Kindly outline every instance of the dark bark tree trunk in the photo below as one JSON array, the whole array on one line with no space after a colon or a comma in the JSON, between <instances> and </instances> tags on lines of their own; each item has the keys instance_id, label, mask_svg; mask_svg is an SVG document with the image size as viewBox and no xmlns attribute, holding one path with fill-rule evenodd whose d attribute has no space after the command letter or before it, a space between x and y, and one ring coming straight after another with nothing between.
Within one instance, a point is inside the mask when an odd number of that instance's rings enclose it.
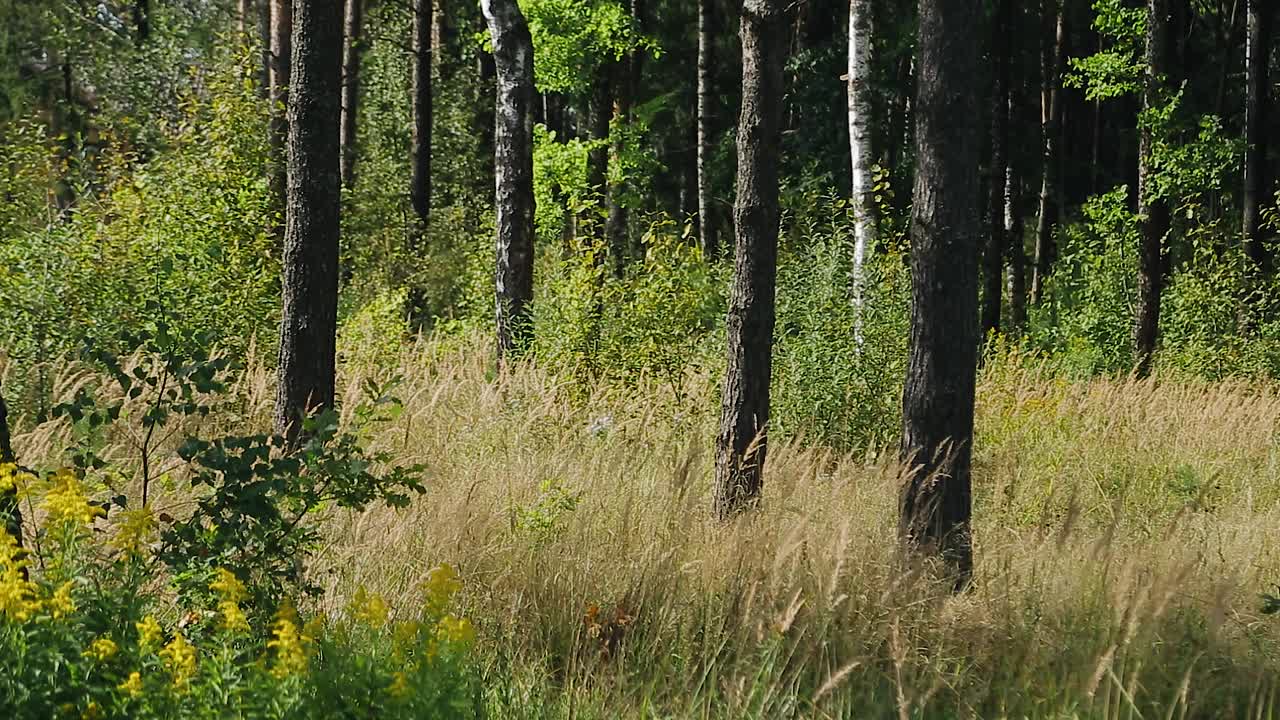
<instances>
[{"instance_id":1,"label":"dark bark tree trunk","mask_svg":"<svg viewBox=\"0 0 1280 720\"><path fill-rule=\"evenodd\" d=\"M723 386L716 461L715 509L718 517L727 518L754 504L761 492L770 407L771 357L775 319L776 258L779 227L779 157L782 117L783 73L786 50L785 0L745 0L741 14L742 100L737 139L738 164L734 213L735 233L734 277L727 318L728 360Z\"/></svg>"},{"instance_id":2,"label":"dark bark tree trunk","mask_svg":"<svg viewBox=\"0 0 1280 720\"><path fill-rule=\"evenodd\" d=\"M3 530L15 539L20 548L22 544L22 519L17 488L11 487L0 494L0 522L3 522ZM0 393L0 465L16 464L16 458L11 441L10 428L8 422L8 410L1 390Z\"/></svg>"},{"instance_id":3,"label":"dark bark tree trunk","mask_svg":"<svg viewBox=\"0 0 1280 720\"><path fill-rule=\"evenodd\" d=\"M529 28L515 0L482 0L482 8L489 28L497 74L495 121L495 177L497 225L496 316L498 362L524 348L530 331L529 305L533 289L533 220L535 211L533 188L532 105L534 97L533 48Z\"/></svg>"},{"instance_id":4,"label":"dark bark tree trunk","mask_svg":"<svg viewBox=\"0 0 1280 720\"><path fill-rule=\"evenodd\" d=\"M911 231L913 294L909 358L903 398L903 430L900 451L901 462L910 472L900 494L900 532L907 551L939 555L954 574L957 590L966 586L972 574L970 465L972 448L975 382L978 342L978 253L981 233L979 191L972 178L978 167L981 143L980 114L977 100L983 87L977 38L983 9L979 0L920 0L917 47L916 158Z\"/></svg>"},{"instance_id":5,"label":"dark bark tree trunk","mask_svg":"<svg viewBox=\"0 0 1280 720\"><path fill-rule=\"evenodd\" d=\"M610 182L607 201L608 215L606 223L606 235L613 260L614 277L623 278L629 251L628 232L628 210L621 197L626 189L623 183ZM615 116L620 127L630 128L633 118L633 107L640 77L642 53L634 49L621 62L617 68L618 76L615 81ZM626 141L623 132L613 139L613 157L619 160L626 150ZM642 0L631 0L630 9L633 22L639 27L641 23Z\"/></svg>"},{"instance_id":6,"label":"dark bark tree trunk","mask_svg":"<svg viewBox=\"0 0 1280 720\"><path fill-rule=\"evenodd\" d=\"M1043 297L1044 285L1056 256L1056 247L1053 235L1061 208L1057 178L1062 113L1061 90L1062 69L1065 59L1066 30L1065 25L1065 6L1068 0L1045 0L1043 7L1045 29L1042 52L1042 171L1035 241L1033 272L1030 291L1032 304L1039 304ZM1047 39L1051 31L1053 40Z\"/></svg>"},{"instance_id":7,"label":"dark bark tree trunk","mask_svg":"<svg viewBox=\"0 0 1280 720\"><path fill-rule=\"evenodd\" d=\"M1025 329L1027 292L1026 266L1027 262L1024 244L1024 230L1022 212L1022 179L1013 160L1009 157L1006 167L1004 213L1004 225L1009 266L1008 277L1009 314L1008 329L1013 333L1020 333ZM1011 121L1014 116L1011 110Z\"/></svg>"},{"instance_id":8,"label":"dark bark tree trunk","mask_svg":"<svg viewBox=\"0 0 1280 720\"><path fill-rule=\"evenodd\" d=\"M607 192L608 148L606 143L609 135L609 126L612 113L611 70L610 65L601 65L596 71L587 108L589 141L597 143L588 153L587 184L594 196L602 204ZM594 241L594 257L598 265L603 262L605 253L604 240L604 226L596 201L588 204L589 225Z\"/></svg>"},{"instance_id":9,"label":"dark bark tree trunk","mask_svg":"<svg viewBox=\"0 0 1280 720\"><path fill-rule=\"evenodd\" d=\"M1149 122L1140 122L1139 142L1138 193L1140 229L1138 260L1138 295L1134 327L1135 373L1143 378L1150 372L1157 342L1163 278L1162 246L1170 224L1169 210L1165 200L1154 196L1152 182L1155 171L1151 164L1155 138ZM1147 24L1145 48L1145 74L1142 106L1144 113L1160 106L1164 100L1163 86L1168 55L1169 0L1147 0Z\"/></svg>"},{"instance_id":10,"label":"dark bark tree trunk","mask_svg":"<svg viewBox=\"0 0 1280 720\"><path fill-rule=\"evenodd\" d=\"M1243 247L1245 255L1251 265L1250 274L1264 274L1269 271L1270 259L1264 244L1261 229L1261 208L1269 203L1267 171L1268 144L1267 139L1270 90L1268 79L1271 27L1274 10L1262 0L1248 0L1246 55L1246 140L1247 146L1244 169L1243 214Z\"/></svg>"},{"instance_id":11,"label":"dark bark tree trunk","mask_svg":"<svg viewBox=\"0 0 1280 720\"><path fill-rule=\"evenodd\" d=\"M249 46L251 42L251 28L256 28L256 18L254 15L253 0L238 0L237 5L237 36L239 41L245 46Z\"/></svg>"},{"instance_id":12,"label":"dark bark tree trunk","mask_svg":"<svg viewBox=\"0 0 1280 720\"><path fill-rule=\"evenodd\" d=\"M289 114L286 225L283 259L283 303L275 421L277 432L296 439L303 418L312 411L333 406L335 389L335 354L339 272L340 184L339 157L332 151L339 134L342 88L341 77L343 25L343 0L297 0L293 25Z\"/></svg>"},{"instance_id":13,"label":"dark bark tree trunk","mask_svg":"<svg viewBox=\"0 0 1280 720\"><path fill-rule=\"evenodd\" d=\"M364 0L346 0L344 23L344 40L342 64L342 113L339 144L341 159L340 172L343 188L353 187L357 147L357 123L360 93L360 67L363 50L362 28Z\"/></svg>"},{"instance_id":14,"label":"dark bark tree trunk","mask_svg":"<svg viewBox=\"0 0 1280 720\"><path fill-rule=\"evenodd\" d=\"M271 98L272 58L271 26L272 4L270 0L256 0L256 13L258 44L260 58L257 79L259 97L269 102Z\"/></svg>"},{"instance_id":15,"label":"dark bark tree trunk","mask_svg":"<svg viewBox=\"0 0 1280 720\"><path fill-rule=\"evenodd\" d=\"M432 183L431 174L431 153L433 108L432 91L432 0L413 0L412 79L412 91L411 183L410 192L412 204L418 225L418 232L414 235L420 240L428 225L431 206ZM421 251L420 242L415 242L414 252Z\"/></svg>"},{"instance_id":16,"label":"dark bark tree trunk","mask_svg":"<svg viewBox=\"0 0 1280 720\"><path fill-rule=\"evenodd\" d=\"M1006 155L1009 135L1009 99L1013 0L1000 0L992 33L993 83L992 87L990 136L991 152L989 168L987 213L988 229L983 257L983 287L981 313L981 333L983 338L1000 331L1003 272L1003 263L1005 256L1005 187L1008 164Z\"/></svg>"},{"instance_id":17,"label":"dark bark tree trunk","mask_svg":"<svg viewBox=\"0 0 1280 720\"><path fill-rule=\"evenodd\" d=\"M141 47L146 44L150 37L151 33L151 0L135 0L133 8L133 16L136 32L135 40L137 47Z\"/></svg>"},{"instance_id":18,"label":"dark bark tree trunk","mask_svg":"<svg viewBox=\"0 0 1280 720\"><path fill-rule=\"evenodd\" d=\"M709 168L712 151L714 112L714 44L715 0L697 0L698 27L697 74L696 141L697 209L699 237L705 259L713 263L719 256L720 251L713 218Z\"/></svg>"},{"instance_id":19,"label":"dark bark tree trunk","mask_svg":"<svg viewBox=\"0 0 1280 720\"><path fill-rule=\"evenodd\" d=\"M271 40L270 97L271 105L270 128L272 155L270 185L275 204L280 213L275 233L282 243L285 231L285 212L287 177L288 94L291 83L290 72L292 57L291 45L293 20L292 15L292 0L269 0L271 4Z\"/></svg>"}]
</instances>

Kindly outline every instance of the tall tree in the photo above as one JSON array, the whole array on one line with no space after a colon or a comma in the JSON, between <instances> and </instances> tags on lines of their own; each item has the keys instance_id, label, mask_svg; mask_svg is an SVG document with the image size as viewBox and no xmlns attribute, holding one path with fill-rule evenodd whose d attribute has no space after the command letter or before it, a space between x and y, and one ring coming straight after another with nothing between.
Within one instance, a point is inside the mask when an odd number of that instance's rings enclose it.
<instances>
[{"instance_id":1,"label":"tall tree","mask_svg":"<svg viewBox=\"0 0 1280 720\"><path fill-rule=\"evenodd\" d=\"M621 196L626 192L625 182L610 180L608 189L607 206L606 235L613 260L613 269L616 277L622 278L629 250L628 233L628 210ZM641 48L636 44L616 67L614 117L620 127L629 129L633 120L633 108L640 78L643 56ZM627 142L626 134L619 132L612 139L612 154L616 161L621 159L626 150ZM643 0L629 0L630 12L633 23L639 28L642 22Z\"/></svg>"},{"instance_id":2,"label":"tall tree","mask_svg":"<svg viewBox=\"0 0 1280 720\"><path fill-rule=\"evenodd\" d=\"M534 217L532 111L534 98L533 49L529 27L515 0L482 0L481 7L489 28L497 79L494 125L496 220L496 305L497 351L499 361L524 347L530 329L529 306L533 289L533 221Z\"/></svg>"},{"instance_id":3,"label":"tall tree","mask_svg":"<svg viewBox=\"0 0 1280 720\"><path fill-rule=\"evenodd\" d=\"M708 166L711 160L713 131L711 126L714 118L714 38L715 0L697 0L697 84L696 121L697 211L699 236L704 256L709 263L719 256L719 246L712 217L710 172Z\"/></svg>"},{"instance_id":4,"label":"tall tree","mask_svg":"<svg viewBox=\"0 0 1280 720\"><path fill-rule=\"evenodd\" d=\"M988 189L986 246L983 255L983 289L980 315L982 338L1000 331L1002 291L1006 238L1005 226L1006 180L1008 169L1007 150L1009 135L1009 120L1011 41L1013 30L1013 0L999 0L996 16L992 28L991 56L993 68L990 121L990 161L988 167Z\"/></svg>"},{"instance_id":5,"label":"tall tree","mask_svg":"<svg viewBox=\"0 0 1280 720\"><path fill-rule=\"evenodd\" d=\"M1246 152L1244 170L1243 217L1243 245L1246 257L1253 265L1252 272L1263 273L1269 269L1270 259L1264 246L1260 225L1261 216L1260 208L1269 201L1269 184L1267 174L1269 94L1271 89L1268 80L1271 26L1274 10L1263 0L1248 0L1246 52Z\"/></svg>"},{"instance_id":6,"label":"tall tree","mask_svg":"<svg viewBox=\"0 0 1280 720\"><path fill-rule=\"evenodd\" d=\"M955 574L957 587L967 586L972 570L970 475L978 333L978 254L981 234L979 191L972 178L979 165L981 129L977 99L983 86L977 38L982 14L981 0L920 0L917 43L916 158L911 227L912 304L909 359L903 397L903 428L899 457L910 472L900 494L900 533L908 551L939 555Z\"/></svg>"},{"instance_id":7,"label":"tall tree","mask_svg":"<svg viewBox=\"0 0 1280 720\"><path fill-rule=\"evenodd\" d=\"M270 184L277 208L284 212L287 179L288 93L291 84L290 71L292 59L291 43L293 20L293 0L268 0L271 4L270 23L270 49L271 55L270 78L270 134L272 153ZM283 241L284 227L283 213L279 225L274 231Z\"/></svg>"},{"instance_id":8,"label":"tall tree","mask_svg":"<svg viewBox=\"0 0 1280 720\"><path fill-rule=\"evenodd\" d=\"M278 370L279 378L275 417L277 431L296 438L303 418L308 412L333 406L335 391L335 359L339 269L340 181L339 157L332 151L339 134L342 89L341 74L343 28L343 0L296 0L294 6L288 134L288 161L283 262L283 308Z\"/></svg>"},{"instance_id":9,"label":"tall tree","mask_svg":"<svg viewBox=\"0 0 1280 720\"><path fill-rule=\"evenodd\" d=\"M1030 293L1032 304L1039 304L1043 297L1044 285L1056 255L1054 233L1060 209L1059 191L1056 181L1058 169L1062 107L1062 71L1065 60L1066 38L1066 0L1042 0L1042 19L1045 29L1042 33L1042 51L1041 56L1042 78L1041 106L1042 150L1041 180Z\"/></svg>"},{"instance_id":10,"label":"tall tree","mask_svg":"<svg viewBox=\"0 0 1280 720\"><path fill-rule=\"evenodd\" d=\"M874 161L872 136L874 128L872 120L872 77L873 9L871 0L849 0L847 64L847 116L851 162L851 197L854 220L853 274L852 281L854 302L859 314L857 332L861 344L861 315L865 258L868 248L873 246L876 238L875 205L873 199L874 178L872 172Z\"/></svg>"},{"instance_id":11,"label":"tall tree","mask_svg":"<svg viewBox=\"0 0 1280 720\"><path fill-rule=\"evenodd\" d=\"M137 46L141 47L149 40L151 33L151 0L134 0L133 13L136 34L135 41Z\"/></svg>"},{"instance_id":12,"label":"tall tree","mask_svg":"<svg viewBox=\"0 0 1280 720\"><path fill-rule=\"evenodd\" d=\"M600 62L596 69L587 100L587 139L594 143L588 152L586 184L602 200L607 192L608 150L606 143L609 135L609 127L613 109L613 102L611 86L612 62ZM593 255L597 263L604 262L604 223L598 221L594 209L587 209L592 216L589 226L595 241Z\"/></svg>"},{"instance_id":13,"label":"tall tree","mask_svg":"<svg viewBox=\"0 0 1280 720\"><path fill-rule=\"evenodd\" d=\"M1134 326L1135 372L1139 377L1149 375L1157 342L1163 278L1162 244L1171 224L1167 202L1157 195L1152 182L1154 178L1153 156L1155 141L1152 114L1164 100L1163 86L1166 78L1169 47L1169 0L1146 0L1147 16L1144 61L1144 83L1142 99L1142 117L1139 123L1139 146L1138 191L1140 235L1138 257L1138 295Z\"/></svg>"},{"instance_id":14,"label":"tall tree","mask_svg":"<svg viewBox=\"0 0 1280 720\"><path fill-rule=\"evenodd\" d=\"M431 171L432 157L431 153L433 113L432 86L432 0L413 0L413 21L411 58L412 68L412 93L411 108L412 114L410 195L419 230L414 236L420 239L414 245L420 245L421 233L425 233L429 220L432 194Z\"/></svg>"},{"instance_id":15,"label":"tall tree","mask_svg":"<svg viewBox=\"0 0 1280 720\"><path fill-rule=\"evenodd\" d=\"M344 39L342 65L342 111L339 144L341 158L340 171L342 186L349 188L354 182L354 172L356 155L357 120L360 95L360 68L363 45L362 33L364 0L346 0L344 23Z\"/></svg>"},{"instance_id":16,"label":"tall tree","mask_svg":"<svg viewBox=\"0 0 1280 720\"><path fill-rule=\"evenodd\" d=\"M735 240L734 276L727 318L728 360L723 383L720 428L717 440L715 510L724 519L752 505L760 494L767 448L775 303L777 245L779 229L779 151L782 122L783 73L786 51L785 0L745 0L742 7L740 31L742 50L742 96L737 138L738 163L734 212Z\"/></svg>"}]
</instances>

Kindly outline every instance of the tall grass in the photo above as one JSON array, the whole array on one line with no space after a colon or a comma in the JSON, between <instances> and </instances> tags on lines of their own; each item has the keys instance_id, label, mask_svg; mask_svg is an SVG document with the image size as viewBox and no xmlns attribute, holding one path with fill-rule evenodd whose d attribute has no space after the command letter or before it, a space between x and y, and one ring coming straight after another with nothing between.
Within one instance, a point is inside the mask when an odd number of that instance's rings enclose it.
<instances>
[{"instance_id":1,"label":"tall grass","mask_svg":"<svg viewBox=\"0 0 1280 720\"><path fill-rule=\"evenodd\" d=\"M714 377L690 373L678 388L639 377L633 386L589 390L529 364L495 375L482 341L453 339L412 342L379 363L348 362L343 369L346 407L353 407L366 380L396 377L404 411L369 440L407 463L425 463L429 492L407 510L329 515L329 540L314 568L336 613L360 584L394 599L407 598L430 567L447 560L468 578L466 612L478 624L492 716L502 718L1066 717L1127 718L1274 717L1280 667L1280 620L1262 615L1260 595L1280 580L1280 471L1276 464L1280 387L1267 384L1115 379L1070 382L1015 355L992 360L980 380L974 481L977 572L974 590L957 597L925 567L906 567L896 553L896 497L900 473L890 450L846 454L796 443L771 447L762 508L732 524L715 523L710 514L711 447L717 407ZM274 385L270 373L253 363L236 384L236 412L221 419L241 430L268 425ZM34 463L60 444L52 425L19 434L20 450ZM68 393L86 376L70 372L57 387Z\"/></svg>"}]
</instances>

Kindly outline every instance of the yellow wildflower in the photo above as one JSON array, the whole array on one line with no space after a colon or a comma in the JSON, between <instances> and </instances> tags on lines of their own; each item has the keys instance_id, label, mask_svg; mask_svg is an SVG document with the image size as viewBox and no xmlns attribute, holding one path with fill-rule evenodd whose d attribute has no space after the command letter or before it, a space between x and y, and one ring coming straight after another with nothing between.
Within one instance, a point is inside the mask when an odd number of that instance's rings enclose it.
<instances>
[{"instance_id":1,"label":"yellow wildflower","mask_svg":"<svg viewBox=\"0 0 1280 720\"><path fill-rule=\"evenodd\" d=\"M130 673L127 679L118 685L116 689L127 694L132 698L136 698L142 695L143 689L140 673L135 671Z\"/></svg>"},{"instance_id":2,"label":"yellow wildflower","mask_svg":"<svg viewBox=\"0 0 1280 720\"><path fill-rule=\"evenodd\" d=\"M210 584L209 588L221 597L218 607L223 619L223 628L231 632L246 631L250 629L247 619L239 604L247 597L247 591L243 583L232 573L224 568L217 568L215 579Z\"/></svg>"},{"instance_id":3,"label":"yellow wildflower","mask_svg":"<svg viewBox=\"0 0 1280 720\"><path fill-rule=\"evenodd\" d=\"M91 701L81 714L81 720L100 720L103 716L102 710L97 702Z\"/></svg>"},{"instance_id":4,"label":"yellow wildflower","mask_svg":"<svg viewBox=\"0 0 1280 720\"><path fill-rule=\"evenodd\" d=\"M134 624L139 634L139 647L144 650L149 650L158 646L163 637L163 629L153 615L147 615L144 620Z\"/></svg>"},{"instance_id":5,"label":"yellow wildflower","mask_svg":"<svg viewBox=\"0 0 1280 720\"><path fill-rule=\"evenodd\" d=\"M36 598L35 585L23 576L23 571L27 564L15 538L0 528L0 614L19 622L25 622L39 607L40 603Z\"/></svg>"},{"instance_id":6,"label":"yellow wildflower","mask_svg":"<svg viewBox=\"0 0 1280 720\"><path fill-rule=\"evenodd\" d=\"M302 629L301 638L303 642L309 650L314 649L314 645L320 638L323 633L325 620L322 615L316 615L306 622Z\"/></svg>"},{"instance_id":7,"label":"yellow wildflower","mask_svg":"<svg viewBox=\"0 0 1280 720\"><path fill-rule=\"evenodd\" d=\"M385 601L380 595L368 593L362 584L357 589L349 608L353 617L371 627L380 627L386 624L389 614L389 609Z\"/></svg>"},{"instance_id":8,"label":"yellow wildflower","mask_svg":"<svg viewBox=\"0 0 1280 720\"><path fill-rule=\"evenodd\" d=\"M267 644L269 649L276 651L276 661L271 671L276 677L281 678L304 672L307 668L307 658L301 637L295 622L287 617L278 616L273 625L272 632L273 637Z\"/></svg>"},{"instance_id":9,"label":"yellow wildflower","mask_svg":"<svg viewBox=\"0 0 1280 720\"><path fill-rule=\"evenodd\" d=\"M145 547L155 540L157 532L157 523L153 512L148 506L140 509L124 511L118 514L117 529L110 542L112 546L128 554L141 554Z\"/></svg>"},{"instance_id":10,"label":"yellow wildflower","mask_svg":"<svg viewBox=\"0 0 1280 720\"><path fill-rule=\"evenodd\" d=\"M7 492L15 489L20 495L24 495L26 491L35 480L35 476L23 470L14 463L0 463L0 492Z\"/></svg>"},{"instance_id":11,"label":"yellow wildflower","mask_svg":"<svg viewBox=\"0 0 1280 720\"><path fill-rule=\"evenodd\" d=\"M73 471L65 468L56 472L50 480L51 485L44 498L43 507L53 521L70 522L85 526L91 524L94 518L106 514L101 508L89 504L86 487Z\"/></svg>"},{"instance_id":12,"label":"yellow wildflower","mask_svg":"<svg viewBox=\"0 0 1280 720\"><path fill-rule=\"evenodd\" d=\"M159 652L172 676L174 687L180 690L185 690L196 673L197 665L196 649L186 641L185 637L180 633L175 633L174 639Z\"/></svg>"},{"instance_id":13,"label":"yellow wildflower","mask_svg":"<svg viewBox=\"0 0 1280 720\"><path fill-rule=\"evenodd\" d=\"M407 621L395 624L392 631L393 648L398 654L415 643L421 629L421 623L414 621Z\"/></svg>"},{"instance_id":14,"label":"yellow wildflower","mask_svg":"<svg viewBox=\"0 0 1280 720\"><path fill-rule=\"evenodd\" d=\"M393 674L392 684L387 688L387 692L394 697L400 698L408 694L410 689L406 674L402 671L398 671Z\"/></svg>"},{"instance_id":15,"label":"yellow wildflower","mask_svg":"<svg viewBox=\"0 0 1280 720\"><path fill-rule=\"evenodd\" d=\"M437 625L437 636L441 641L459 645L470 645L475 639L476 634L473 626L469 619L456 617L452 615L445 615Z\"/></svg>"},{"instance_id":16,"label":"yellow wildflower","mask_svg":"<svg viewBox=\"0 0 1280 720\"><path fill-rule=\"evenodd\" d=\"M441 564L428 572L423 586L426 596L427 609L429 613L438 615L443 612L455 594L461 590L462 583L455 569L450 564Z\"/></svg>"},{"instance_id":17,"label":"yellow wildflower","mask_svg":"<svg viewBox=\"0 0 1280 720\"><path fill-rule=\"evenodd\" d=\"M114 656L118 651L118 647L116 643L109 638L101 637L94 640L84 652L84 656L103 662Z\"/></svg>"},{"instance_id":18,"label":"yellow wildflower","mask_svg":"<svg viewBox=\"0 0 1280 720\"><path fill-rule=\"evenodd\" d=\"M71 594L73 585L73 581L67 581L58 587L47 602L47 604L53 617L59 619L76 611L76 606Z\"/></svg>"},{"instance_id":19,"label":"yellow wildflower","mask_svg":"<svg viewBox=\"0 0 1280 720\"><path fill-rule=\"evenodd\" d=\"M229 600L225 600L218 603L219 611L222 616L223 628L229 632L246 632L251 629L246 616L238 603Z\"/></svg>"}]
</instances>

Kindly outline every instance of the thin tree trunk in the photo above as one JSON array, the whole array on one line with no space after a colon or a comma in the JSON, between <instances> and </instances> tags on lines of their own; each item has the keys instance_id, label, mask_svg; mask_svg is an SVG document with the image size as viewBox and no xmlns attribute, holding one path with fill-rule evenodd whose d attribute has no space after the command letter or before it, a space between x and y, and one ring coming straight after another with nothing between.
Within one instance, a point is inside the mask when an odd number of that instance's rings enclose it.
<instances>
[{"instance_id":1,"label":"thin tree trunk","mask_svg":"<svg viewBox=\"0 0 1280 720\"><path fill-rule=\"evenodd\" d=\"M529 305L533 289L533 221L535 208L533 190L532 104L534 97L533 50L529 28L515 0L482 0L482 9L488 24L497 74L495 121L495 177L497 224L496 314L498 363L524 348L530 331Z\"/></svg>"},{"instance_id":2,"label":"thin tree trunk","mask_svg":"<svg viewBox=\"0 0 1280 720\"><path fill-rule=\"evenodd\" d=\"M272 5L271 0L256 0L256 16L259 56L257 81L259 98L270 102L271 98L272 58L272 32L271 27Z\"/></svg>"},{"instance_id":3,"label":"thin tree trunk","mask_svg":"<svg viewBox=\"0 0 1280 720\"><path fill-rule=\"evenodd\" d=\"M992 88L990 137L991 149L989 168L987 213L988 229L983 257L983 287L981 313L981 334L984 339L1000 331L1003 277L1003 263L1005 256L1005 187L1008 164L1006 155L1009 137L1009 120L1010 76L1013 0L1000 0L992 33L993 82Z\"/></svg>"},{"instance_id":4,"label":"thin tree trunk","mask_svg":"<svg viewBox=\"0 0 1280 720\"><path fill-rule=\"evenodd\" d=\"M433 92L431 71L432 61L432 0L413 0L412 81L412 97L411 104L412 118L410 195L418 226L416 237L420 238L428 226L431 206L432 182L431 173L432 155L431 150L432 136ZM420 251L422 247L416 246L414 251Z\"/></svg>"},{"instance_id":5,"label":"thin tree trunk","mask_svg":"<svg viewBox=\"0 0 1280 720\"><path fill-rule=\"evenodd\" d=\"M979 191L973 177L979 165L980 133L978 98L983 86L978 37L982 8L980 0L920 0L917 48L916 157L911 230L913 294L909 358L903 397L903 430L899 457L910 472L900 494L900 532L907 551L939 555L954 574L957 589L966 587L972 575L971 508L970 475L978 336L978 255L981 233Z\"/></svg>"},{"instance_id":6,"label":"thin tree trunk","mask_svg":"<svg viewBox=\"0 0 1280 720\"><path fill-rule=\"evenodd\" d=\"M0 519L3 523L3 530L15 539L20 548L22 544L22 518L18 494L16 486L12 485L0 494ZM4 392L0 391L0 466L12 464L16 464L16 456L12 447L10 431L8 420L8 409L3 396Z\"/></svg>"},{"instance_id":7,"label":"thin tree trunk","mask_svg":"<svg viewBox=\"0 0 1280 720\"><path fill-rule=\"evenodd\" d=\"M1035 242L1035 251L1031 289L1031 304L1038 304L1042 301L1046 279L1056 258L1056 244L1053 236L1060 210L1059 190L1056 181L1059 151L1062 112L1061 93L1061 80L1066 38L1065 19L1065 7L1067 0L1045 0L1043 7L1046 25L1052 11L1056 19L1053 23L1053 41L1046 44L1042 52L1042 170Z\"/></svg>"},{"instance_id":8,"label":"thin tree trunk","mask_svg":"<svg viewBox=\"0 0 1280 720\"><path fill-rule=\"evenodd\" d=\"M146 44L150 37L151 33L151 4L150 0L134 0L133 15L136 31L135 41L137 47L141 47Z\"/></svg>"},{"instance_id":9,"label":"thin tree trunk","mask_svg":"<svg viewBox=\"0 0 1280 720\"><path fill-rule=\"evenodd\" d=\"M289 114L286 222L283 259L283 309L279 358L279 382L275 418L276 431L290 438L297 438L304 416L316 410L333 406L335 390L335 356L339 274L340 182L339 156L332 151L339 134L342 89L341 76L343 24L343 0L296 0L293 26Z\"/></svg>"},{"instance_id":10,"label":"thin tree trunk","mask_svg":"<svg viewBox=\"0 0 1280 720\"><path fill-rule=\"evenodd\" d=\"M344 40L342 66L342 114L339 144L341 157L341 181L344 188L353 187L357 147L357 124L360 93L360 67L363 50L362 28L364 0L346 0L344 23Z\"/></svg>"},{"instance_id":11,"label":"thin tree trunk","mask_svg":"<svg viewBox=\"0 0 1280 720\"><path fill-rule=\"evenodd\" d=\"M602 64L596 71L596 76L591 86L591 93L588 103L589 141L595 144L588 152L587 184L596 202L588 203L589 226L594 240L593 256L598 264L603 263L605 251L603 244L605 238L604 227L597 203L602 204L607 192L608 149L609 126L612 113L612 98L610 78L613 69L607 64Z\"/></svg>"},{"instance_id":12,"label":"thin tree trunk","mask_svg":"<svg viewBox=\"0 0 1280 720\"><path fill-rule=\"evenodd\" d=\"M734 214L735 244L734 277L727 318L728 360L724 378L716 459L715 510L720 519L727 518L756 503L761 490L767 447L767 430L770 408L771 357L775 319L776 258L779 227L779 146L781 141L783 77L786 49L785 0L744 0L741 17L742 100L737 139L738 165Z\"/></svg>"},{"instance_id":13,"label":"thin tree trunk","mask_svg":"<svg viewBox=\"0 0 1280 720\"><path fill-rule=\"evenodd\" d=\"M1270 97L1268 77L1270 54L1270 38L1273 8L1263 6L1263 0L1248 0L1246 55L1246 150L1244 170L1243 215L1243 247L1246 258L1251 263L1250 274L1265 274L1269 271L1270 259L1262 238L1260 208L1268 204L1267 156L1268 152L1267 132Z\"/></svg>"},{"instance_id":14,"label":"thin tree trunk","mask_svg":"<svg viewBox=\"0 0 1280 720\"><path fill-rule=\"evenodd\" d=\"M1021 333L1026 327L1026 311L1027 289L1026 267L1027 261L1024 243L1024 230L1022 212L1022 180L1011 156L1006 163L1005 194L1003 215L1009 266L1008 277L1009 312L1009 330L1013 333ZM1011 110L1010 119L1014 117Z\"/></svg>"},{"instance_id":15,"label":"thin tree trunk","mask_svg":"<svg viewBox=\"0 0 1280 720\"><path fill-rule=\"evenodd\" d=\"M250 46L251 42L251 28L256 28L256 17L250 17L254 15L253 0L238 0L237 5L237 36L242 45L246 46Z\"/></svg>"},{"instance_id":16,"label":"thin tree trunk","mask_svg":"<svg viewBox=\"0 0 1280 720\"><path fill-rule=\"evenodd\" d=\"M293 6L292 0L271 0L271 48L270 92L271 108L270 129L272 156L270 185L276 208L281 212L274 232L282 242L285 231L285 211L287 180L288 94L291 85L290 70L292 58L291 44L293 20L292 16Z\"/></svg>"},{"instance_id":17,"label":"thin tree trunk","mask_svg":"<svg viewBox=\"0 0 1280 720\"><path fill-rule=\"evenodd\" d=\"M629 249L628 234L628 210L621 197L626 188L624 183L610 182L607 201L608 213L606 224L606 234L613 259L614 277L623 278ZM615 116L620 127L629 128L632 124L633 107L638 86L642 55L639 50L634 50L622 60L615 86ZM619 133L613 140L613 156L617 162L626 151L626 141L624 133ZM639 27L641 22L642 0L631 0L630 6L633 22Z\"/></svg>"},{"instance_id":18,"label":"thin tree trunk","mask_svg":"<svg viewBox=\"0 0 1280 720\"><path fill-rule=\"evenodd\" d=\"M847 117L851 158L851 198L854 221L854 242L852 264L852 295L856 313L855 328L855 341L860 348L863 340L861 319L865 278L865 259L867 252L876 243L876 228L873 168L874 164L872 102L872 54L873 32L871 0L849 0L847 68Z\"/></svg>"},{"instance_id":19,"label":"thin tree trunk","mask_svg":"<svg viewBox=\"0 0 1280 720\"><path fill-rule=\"evenodd\" d=\"M715 0L697 0L698 22L697 83L696 157L697 175L697 209L699 237L705 259L713 263L718 257L720 251L713 218L709 165L712 152L712 124L714 120L714 44Z\"/></svg>"},{"instance_id":20,"label":"thin tree trunk","mask_svg":"<svg viewBox=\"0 0 1280 720\"><path fill-rule=\"evenodd\" d=\"M1157 342L1163 278L1162 245L1170 224L1169 210L1165 200L1154 195L1152 157L1155 139L1149 120L1140 123L1139 146L1138 190L1140 229L1138 296L1134 328L1135 372L1140 378L1148 375L1151 369ZM1168 50L1169 0L1147 0L1147 24L1145 50L1145 73L1143 99L1143 115L1160 106L1164 100L1162 84L1165 75Z\"/></svg>"}]
</instances>

